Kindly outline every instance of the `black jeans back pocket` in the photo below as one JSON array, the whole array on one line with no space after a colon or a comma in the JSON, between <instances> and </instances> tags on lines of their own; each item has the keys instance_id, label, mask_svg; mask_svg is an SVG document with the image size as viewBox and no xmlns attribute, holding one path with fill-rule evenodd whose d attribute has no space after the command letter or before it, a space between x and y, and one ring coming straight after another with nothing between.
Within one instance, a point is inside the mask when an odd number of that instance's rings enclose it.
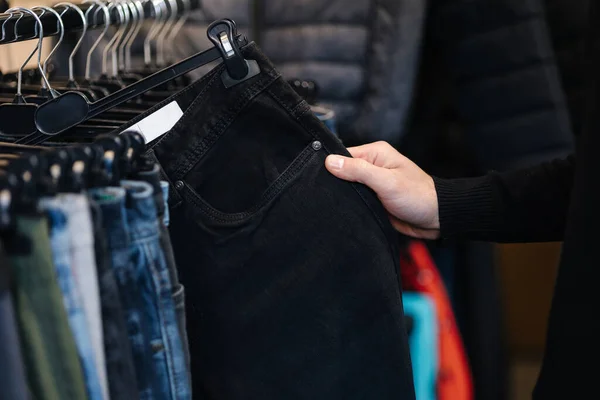
<instances>
[{"instance_id":1,"label":"black jeans back pocket","mask_svg":"<svg viewBox=\"0 0 600 400\"><path fill-rule=\"evenodd\" d=\"M283 172L265 189L252 205L242 211L236 212L225 212L217 208L219 205L211 205L191 187L191 185L186 183L184 189L184 198L192 203L198 211L202 212L205 216L220 224L235 223L241 222L253 216L275 199L283 192L285 188L293 179L299 175L303 168L316 154L321 147L319 142L314 141L309 144ZM251 186L253 182L247 182L246 185ZM248 188L249 193L256 188Z\"/></svg>"},{"instance_id":2,"label":"black jeans back pocket","mask_svg":"<svg viewBox=\"0 0 600 400\"><path fill-rule=\"evenodd\" d=\"M184 180L186 184L184 195L208 214L218 219L238 219L258 209L276 195L285 182L287 176L294 173L315 151L313 143L314 139L298 124L267 94L261 94L236 117L234 121L186 175Z\"/></svg>"}]
</instances>

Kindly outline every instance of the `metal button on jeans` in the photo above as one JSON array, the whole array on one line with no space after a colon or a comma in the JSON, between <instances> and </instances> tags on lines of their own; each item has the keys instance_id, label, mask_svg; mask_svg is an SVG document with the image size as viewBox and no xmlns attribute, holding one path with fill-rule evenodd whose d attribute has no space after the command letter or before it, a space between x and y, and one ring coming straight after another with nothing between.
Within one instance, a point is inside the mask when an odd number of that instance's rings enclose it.
<instances>
[{"instance_id":1,"label":"metal button on jeans","mask_svg":"<svg viewBox=\"0 0 600 400\"><path fill-rule=\"evenodd\" d=\"M179 190L183 189L184 185L184 184L181 180L175 182L175 187L178 191Z\"/></svg>"},{"instance_id":2,"label":"metal button on jeans","mask_svg":"<svg viewBox=\"0 0 600 400\"><path fill-rule=\"evenodd\" d=\"M312 148L316 151L320 150L322 147L322 145L320 141L314 141L312 144Z\"/></svg>"}]
</instances>

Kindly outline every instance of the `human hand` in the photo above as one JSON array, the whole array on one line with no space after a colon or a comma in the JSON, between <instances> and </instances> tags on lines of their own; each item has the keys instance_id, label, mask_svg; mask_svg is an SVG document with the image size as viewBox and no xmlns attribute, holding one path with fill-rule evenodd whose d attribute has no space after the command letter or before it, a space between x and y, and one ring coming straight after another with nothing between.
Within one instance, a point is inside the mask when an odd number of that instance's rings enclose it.
<instances>
[{"instance_id":1,"label":"human hand","mask_svg":"<svg viewBox=\"0 0 600 400\"><path fill-rule=\"evenodd\" d=\"M354 158L332 155L327 157L325 164L328 171L338 178L353 182L361 183L374 190L387 211L394 228L403 234L416 238L425 239L436 239L440 236L439 216L437 195L433 179L414 163L395 150L392 146L385 142L378 142L347 149Z\"/></svg>"}]
</instances>

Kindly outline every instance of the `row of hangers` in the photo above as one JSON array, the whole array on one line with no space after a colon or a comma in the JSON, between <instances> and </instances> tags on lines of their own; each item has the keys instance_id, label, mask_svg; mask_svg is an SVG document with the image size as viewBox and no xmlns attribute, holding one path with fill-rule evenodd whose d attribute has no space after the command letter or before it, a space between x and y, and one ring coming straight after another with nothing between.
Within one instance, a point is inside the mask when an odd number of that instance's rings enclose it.
<instances>
[{"instance_id":1,"label":"row of hangers","mask_svg":"<svg viewBox=\"0 0 600 400\"><path fill-rule=\"evenodd\" d=\"M101 0L86 0L79 5L63 2L52 7L12 8L0 16L1 43L37 39L37 44L17 73L15 82L0 81L0 231L10 225L12 212L20 207L31 208L39 196L66 191L79 191L89 187L113 184L139 166L136 155L141 153L145 145L143 136L133 133L115 135L117 129L188 84L184 74L216 60L222 60L225 66L221 78L226 89L260 73L257 62L243 58L240 49L248 40L238 34L234 20L225 19L214 22L206 30L213 47L175 63L165 49L182 27L194 5L193 0L113 1L104 4ZM61 44L66 33L78 30L82 32L69 57L69 76L61 79L48 76L48 64ZM88 50L85 72L80 78L73 69L73 59L88 29L101 28L100 36ZM141 69L131 68L131 47L145 22L150 20L150 27L144 40L145 66ZM23 68L37 52L36 69L41 81L23 83ZM91 53L102 50L102 74L97 77L90 77ZM42 62L42 42L45 32L57 37L56 44ZM100 43L113 27L114 32L104 49L98 49ZM110 58L112 68L108 68Z\"/></svg>"},{"instance_id":2,"label":"row of hangers","mask_svg":"<svg viewBox=\"0 0 600 400\"><path fill-rule=\"evenodd\" d=\"M234 40L246 41L238 36L235 24L232 20L217 21L209 27L209 37L216 47L159 70L161 66L167 65L164 49L166 40L183 25L181 21L185 21L185 13L179 19L175 0L163 0L151 2L158 24L153 24L145 41L146 68L134 71L128 68L129 48L139 31L143 5L141 1L128 2L120 1L104 4L97 0L88 0L103 11L105 27L103 35L111 24L113 13L117 15L118 22L116 32L102 52L103 74L97 79L90 79L89 74L79 83L74 77L71 60L68 80L58 87L52 84L46 75L48 59L56 49L56 45L48 58L42 63L41 50L44 29L35 9L15 8L8 11L5 23L15 17L14 27L18 27L24 13L36 20L35 30L38 42L27 61L37 52L37 68L41 75L41 85L25 89L31 90L26 95L22 82L22 67L18 72L14 99L0 104L0 139L23 144L39 144L62 133L61 138L81 141L87 136L110 132L189 83L180 77L184 74L219 58L223 58L233 82L250 75L258 73L256 64L245 62L239 52L239 44ZM65 31L59 12L53 11L61 31L57 45L61 43ZM156 39L157 61L152 65L150 53L152 39ZM83 26L96 16L92 14L93 7L89 7L86 15L81 12ZM171 3L168 13L160 13L161 5ZM107 73L108 55L112 58L112 74ZM88 57L98 44L98 39L92 47ZM41 9L43 13L53 9L45 7ZM226 45L233 48L232 55ZM74 50L79 48L80 39ZM71 3L69 7L77 7Z\"/></svg>"},{"instance_id":3,"label":"row of hangers","mask_svg":"<svg viewBox=\"0 0 600 400\"><path fill-rule=\"evenodd\" d=\"M60 3L53 7L35 7L31 9L19 7L8 10L1 27L3 41L11 31L7 25L12 22L14 30L13 39L32 38L31 34L18 29L26 24L26 19L33 19L33 36L38 38L37 45L24 62L23 67L37 52L37 68L40 78L40 84L22 85L23 66L18 70L16 84L9 84L0 89L0 132L8 140L15 138L17 143L41 143L43 136L21 138L38 130L35 124L35 113L40 105L58 97L61 92L76 91L92 102L104 98L134 82L139 81L164 67L164 43L168 36L173 37L183 25L191 9L191 0L183 0L182 14L176 0L164 0L144 3L140 1L127 2L119 1L105 4L98 0L87 0L79 6L72 3ZM80 141L87 135L109 132L162 99L187 82L180 80L170 82L170 86L160 93L150 93L128 103L126 107L91 121L70 133ZM63 16L73 10L78 14L81 35L69 57L69 75L67 79L51 82L47 75L48 64L61 44L67 30ZM90 25L96 27L104 26L102 32L88 51L84 77L77 79L74 72L73 60L82 43ZM146 65L143 70L135 71L130 68L131 47L144 22L148 13L152 24L144 42ZM54 32L58 38L55 45L43 62L41 60L42 48L45 29L42 19L48 20L54 18ZM90 65L94 51L102 51L102 72L100 76L92 78ZM112 26L116 29L104 49L98 48ZM151 52L153 40L157 51L156 62L152 62ZM108 59L112 57L112 69L108 68ZM87 5L86 11L81 10Z\"/></svg>"}]
</instances>

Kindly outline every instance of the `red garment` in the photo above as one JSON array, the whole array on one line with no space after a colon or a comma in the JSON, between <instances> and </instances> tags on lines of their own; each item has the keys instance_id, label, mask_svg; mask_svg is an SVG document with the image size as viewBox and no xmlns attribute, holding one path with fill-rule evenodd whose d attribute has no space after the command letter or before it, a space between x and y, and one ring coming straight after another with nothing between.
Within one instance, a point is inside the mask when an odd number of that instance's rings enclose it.
<instances>
[{"instance_id":1,"label":"red garment","mask_svg":"<svg viewBox=\"0 0 600 400\"><path fill-rule=\"evenodd\" d=\"M472 400L474 396L472 376L462 340L445 286L441 277L427 248L422 242L411 241L401 259L401 275L404 290L424 293L430 296L435 304L439 330L439 369L437 383L437 400Z\"/></svg>"}]
</instances>

